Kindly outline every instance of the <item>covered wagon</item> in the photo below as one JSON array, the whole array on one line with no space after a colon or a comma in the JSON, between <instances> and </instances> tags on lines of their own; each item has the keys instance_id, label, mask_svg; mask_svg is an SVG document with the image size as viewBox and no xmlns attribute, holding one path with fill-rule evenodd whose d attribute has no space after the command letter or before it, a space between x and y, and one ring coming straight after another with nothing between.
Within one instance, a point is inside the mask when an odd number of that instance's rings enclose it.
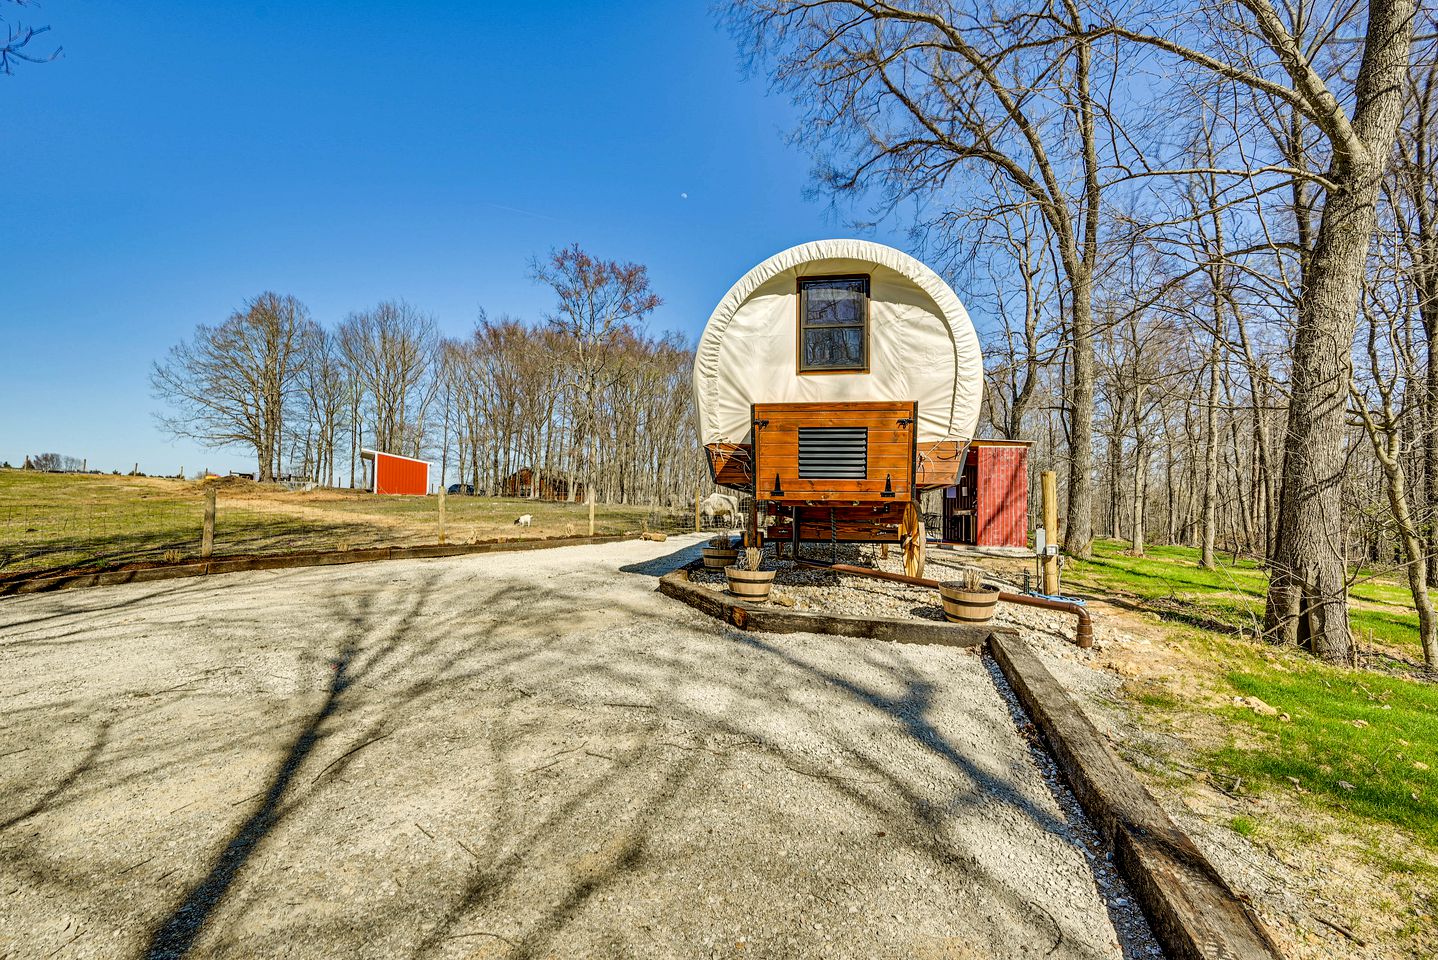
<instances>
[{"instance_id":1,"label":"covered wagon","mask_svg":"<svg viewBox=\"0 0 1438 960\"><path fill-rule=\"evenodd\" d=\"M715 483L751 495L748 540L766 536L793 542L864 542L922 544L920 498L925 490L940 508L930 512L940 536L977 545L984 539L1027 543L1025 448L1012 445L1019 455L981 455L974 438L983 392L983 364L978 339L965 309L951 288L931 269L898 249L864 240L821 240L790 248L760 263L733 285L710 317L698 345L693 378L701 439Z\"/></svg>"}]
</instances>

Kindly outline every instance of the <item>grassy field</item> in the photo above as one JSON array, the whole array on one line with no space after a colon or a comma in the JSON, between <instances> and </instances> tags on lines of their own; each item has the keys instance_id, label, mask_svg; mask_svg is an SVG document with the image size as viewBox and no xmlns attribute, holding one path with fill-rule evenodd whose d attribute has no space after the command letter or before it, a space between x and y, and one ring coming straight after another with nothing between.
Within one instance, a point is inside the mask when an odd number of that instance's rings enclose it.
<instances>
[{"instance_id":1,"label":"grassy field","mask_svg":"<svg viewBox=\"0 0 1438 960\"><path fill-rule=\"evenodd\" d=\"M0 577L60 569L104 569L140 562L185 560L199 555L203 516L204 484L161 478L51 474L5 469L0 470ZM278 487L228 480L218 482L215 555L233 555L434 543L438 536L438 497L383 497L348 491L291 492ZM510 498L448 497L445 539L451 544L504 537L553 537L588 534L588 507L584 504L550 503ZM673 530L692 525L692 512L599 504L595 511L595 532L599 535L626 533L644 528ZM533 515L532 527L517 527L514 520L524 512Z\"/></svg>"},{"instance_id":2,"label":"grassy field","mask_svg":"<svg viewBox=\"0 0 1438 960\"><path fill-rule=\"evenodd\" d=\"M1438 957L1438 710L1438 683L1421 673L1416 620L1404 583L1373 575L1353 587L1353 630L1365 652L1357 670L1321 663L1305 652L1269 645L1257 638L1263 614L1265 575L1251 560L1226 558L1215 572L1198 568L1198 550L1160 546L1141 559L1125 555L1126 543L1099 542L1091 562L1067 563L1066 592L1120 602L1101 616L1151 644L1112 648L1103 655L1107 666L1124 677L1125 708L1140 729L1167 735L1129 742L1130 755L1155 777L1155 788L1177 791L1188 807L1284 864L1285 884L1305 894L1314 915L1344 922L1366 945L1361 956ZM1331 956L1332 942L1306 939L1307 921L1285 931L1306 946L1296 956Z\"/></svg>"},{"instance_id":3,"label":"grassy field","mask_svg":"<svg viewBox=\"0 0 1438 960\"><path fill-rule=\"evenodd\" d=\"M1291 789L1332 810L1403 829L1438 853L1438 685L1366 672L1337 669L1299 659L1265 660L1253 651L1210 650L1237 696L1258 698L1280 712L1270 716L1242 706L1227 706L1220 712L1238 732L1210 754L1218 771L1282 789Z\"/></svg>"},{"instance_id":4,"label":"grassy field","mask_svg":"<svg viewBox=\"0 0 1438 960\"><path fill-rule=\"evenodd\" d=\"M1262 624L1267 580L1264 571L1252 559L1221 557L1218 569L1206 571L1199 566L1197 549L1173 546L1150 547L1144 557L1130 557L1123 552L1127 545L1117 541L1098 541L1092 561L1069 564L1064 571L1068 583L1139 600L1145 607L1194 625L1246 631L1255 635ZM1364 573L1351 589L1351 630L1360 641L1420 653L1417 617L1407 587L1390 577Z\"/></svg>"},{"instance_id":5,"label":"grassy field","mask_svg":"<svg viewBox=\"0 0 1438 960\"><path fill-rule=\"evenodd\" d=\"M1127 596L1186 627L1180 632L1194 670L1203 675L1215 697L1209 706L1232 732L1224 744L1211 744L1207 755L1220 774L1297 791L1334 810L1402 827L1438 852L1438 683L1384 672L1328 666L1302 653L1284 651L1234 634L1193 626L1204 621L1252 633L1263 612L1264 573L1246 559L1209 571L1199 568L1196 549L1161 546L1142 559L1124 556L1119 542L1100 542L1092 562L1070 564L1066 572L1072 587ZM1404 603L1404 587L1372 579L1354 590L1360 606L1353 614L1354 629L1393 647L1417 650L1416 615ZM1200 705L1151 691L1148 704L1180 712ZM1258 698L1278 712L1270 714L1232 703L1235 698Z\"/></svg>"}]
</instances>

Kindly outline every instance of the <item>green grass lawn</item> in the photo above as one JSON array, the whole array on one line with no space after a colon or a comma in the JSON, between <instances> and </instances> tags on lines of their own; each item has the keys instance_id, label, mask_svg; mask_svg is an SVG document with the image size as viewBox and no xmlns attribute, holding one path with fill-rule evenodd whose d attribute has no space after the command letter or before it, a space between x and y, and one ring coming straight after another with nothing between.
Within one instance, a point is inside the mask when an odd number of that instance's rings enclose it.
<instances>
[{"instance_id":1,"label":"green grass lawn","mask_svg":"<svg viewBox=\"0 0 1438 960\"><path fill-rule=\"evenodd\" d=\"M0 468L0 576L64 569L105 569L138 562L181 561L199 556L205 496L200 484L179 480L98 475L65 475ZM349 491L297 492L245 483L221 485L218 492L215 554L224 555L343 549L433 543L438 540L438 498L377 496ZM446 539L453 543L504 537L553 537L588 534L588 505L508 498L450 497L446 500ZM652 510L643 506L598 504L595 510L595 534L618 534L648 528L675 531L693 527L691 510ZM534 518L530 527L515 526L514 519L527 512Z\"/></svg>"},{"instance_id":2,"label":"green grass lawn","mask_svg":"<svg viewBox=\"0 0 1438 960\"><path fill-rule=\"evenodd\" d=\"M1262 622L1267 581L1265 572L1252 559L1220 556L1218 569L1204 570L1199 565L1199 550L1180 546L1151 546L1144 557L1127 556L1125 542L1102 540L1095 543L1093 560L1067 563L1064 573L1067 582L1077 587L1127 595L1164 614L1200 626L1218 626L1256 634ZM1361 579L1350 592L1356 602L1350 609L1350 624L1357 637L1396 647L1419 649L1417 615L1406 586L1384 578Z\"/></svg>"},{"instance_id":3,"label":"green grass lawn","mask_svg":"<svg viewBox=\"0 0 1438 960\"><path fill-rule=\"evenodd\" d=\"M1151 548L1145 558L1127 556L1125 542L1099 541L1092 561L1068 563L1064 573L1072 589L1093 594L1126 596L1180 626L1175 628L1195 673L1203 675L1217 697L1217 706L1202 704L1149 688L1133 692L1137 705L1179 718L1194 710L1213 710L1223 719L1224 742L1209 744L1202 758L1215 771L1248 784L1248 788L1290 791L1325 809L1364 823L1398 826L1432 850L1438 846L1438 683L1324 664L1299 651L1283 650L1253 641L1263 616L1266 574L1253 560L1223 556L1217 570L1200 569L1196 548L1162 546ZM1351 618L1354 633L1400 648L1418 649L1417 620L1406 585L1376 576L1354 585ZM1233 702L1234 697L1256 697L1275 708L1280 716L1267 716Z\"/></svg>"},{"instance_id":4,"label":"green grass lawn","mask_svg":"<svg viewBox=\"0 0 1438 960\"><path fill-rule=\"evenodd\" d=\"M1364 821L1400 827L1434 851L1438 851L1438 684L1322 664L1301 653L1275 650L1243 641L1203 637L1192 642L1191 649L1219 672L1221 693L1262 700L1280 713L1273 717L1236 704L1217 707L1229 731L1228 741L1205 754L1213 769L1251 784L1296 793L1328 810Z\"/></svg>"}]
</instances>

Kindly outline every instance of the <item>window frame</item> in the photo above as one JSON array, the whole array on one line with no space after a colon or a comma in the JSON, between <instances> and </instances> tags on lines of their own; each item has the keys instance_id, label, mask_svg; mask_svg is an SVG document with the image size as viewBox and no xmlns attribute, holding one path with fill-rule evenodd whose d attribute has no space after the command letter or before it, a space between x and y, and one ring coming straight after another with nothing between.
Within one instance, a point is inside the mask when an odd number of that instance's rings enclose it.
<instances>
[{"instance_id":1,"label":"window frame","mask_svg":"<svg viewBox=\"0 0 1438 960\"><path fill-rule=\"evenodd\" d=\"M871 358L870 341L872 290L872 279L870 274L824 274L800 276L796 280L796 373L801 376L839 374L866 374L870 372ZM816 282L837 280L863 281L863 317L861 325L841 325L845 327L859 326L862 332L862 365L853 367L806 367L804 361L804 340L807 329L806 320L806 285Z\"/></svg>"}]
</instances>

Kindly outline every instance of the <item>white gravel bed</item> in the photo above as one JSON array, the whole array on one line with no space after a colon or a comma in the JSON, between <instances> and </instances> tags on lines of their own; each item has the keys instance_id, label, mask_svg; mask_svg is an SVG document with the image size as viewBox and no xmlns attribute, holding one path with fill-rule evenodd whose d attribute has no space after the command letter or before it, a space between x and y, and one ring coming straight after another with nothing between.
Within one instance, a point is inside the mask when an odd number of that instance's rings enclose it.
<instances>
[{"instance_id":1,"label":"white gravel bed","mask_svg":"<svg viewBox=\"0 0 1438 960\"><path fill-rule=\"evenodd\" d=\"M1112 849L1084 813L996 664L985 656L986 666L1025 742L1030 755L1054 799L1064 811L1073 839L1081 845L1124 947L1124 956L1136 960L1163 956L1138 905L1114 866ZM766 556L765 567L778 570L773 594L793 601L794 609L833 614L936 621L945 620L936 590L804 566ZM1098 698L1112 703L1120 680L1116 676L1089 668L1093 653L1073 645L1075 618L1072 614L1002 603L997 609L994 623L1015 628L1066 685L1077 688L1086 701ZM839 562L904 573L900 551L892 550L888 558L880 558L877 548L840 545ZM930 552L924 576L942 581L959 579L965 566L984 568L983 564ZM722 571L700 570L690 575L693 580L722 590L725 582ZM1103 625L1096 625L1096 644L1130 641L1126 636ZM985 582L1019 593L1023 587L985 571ZM806 547L806 555L828 562L832 559L827 548ZM1116 710L1109 725L1120 721Z\"/></svg>"},{"instance_id":2,"label":"white gravel bed","mask_svg":"<svg viewBox=\"0 0 1438 960\"><path fill-rule=\"evenodd\" d=\"M1053 792L980 657L960 649L741 633L654 592L656 576L695 557L698 539L676 538L534 552L257 573L21 597L0 603L0 956L19 957L893 957L938 956L1117 958L1124 955L1080 821Z\"/></svg>"},{"instance_id":3,"label":"white gravel bed","mask_svg":"<svg viewBox=\"0 0 1438 960\"><path fill-rule=\"evenodd\" d=\"M803 611L881 618L939 621L945 620L937 590L799 565L787 560L774 561L771 549L767 551L763 568L778 570L772 593L775 602ZM1089 668L1096 654L1074 646L1075 616L1067 613L1005 603L998 605L993 623L1017 629L1065 683L1081 688L1083 693L1110 700L1121 680ZM1023 592L1024 585L997 576L983 560L969 560L931 547L927 555L925 577L941 581L960 579L965 568L973 566L983 571L985 582L1015 593ZM901 551L895 546L883 560L876 546L839 544L838 562L904 573ZM1095 646L1100 650L1105 643L1140 643L1105 624L1101 618L1095 624ZM691 574L692 581L721 591L727 586L723 571L698 570ZM832 559L828 545L804 545L804 556L826 563Z\"/></svg>"}]
</instances>

